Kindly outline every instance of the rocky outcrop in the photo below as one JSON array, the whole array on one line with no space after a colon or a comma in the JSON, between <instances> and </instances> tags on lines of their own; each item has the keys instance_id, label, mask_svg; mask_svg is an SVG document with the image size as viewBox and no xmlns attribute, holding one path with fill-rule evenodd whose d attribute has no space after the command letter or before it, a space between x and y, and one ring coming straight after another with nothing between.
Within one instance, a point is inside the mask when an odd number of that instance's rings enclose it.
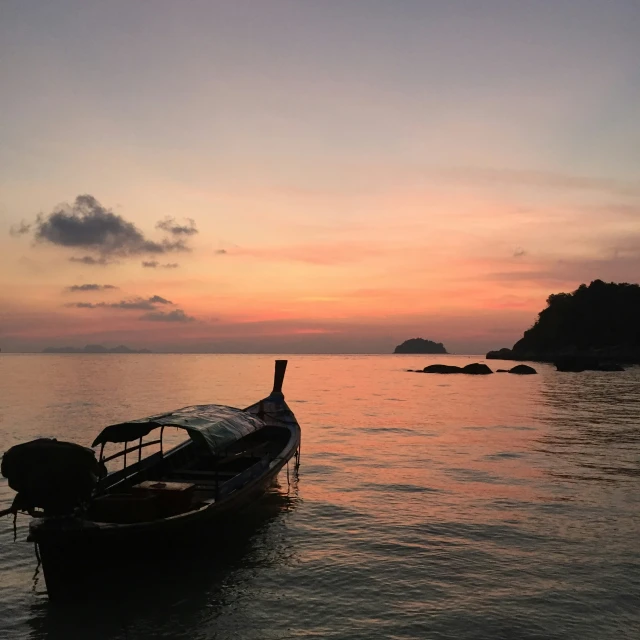
<instances>
[{"instance_id":1,"label":"rocky outcrop","mask_svg":"<svg viewBox=\"0 0 640 640\"><path fill-rule=\"evenodd\" d=\"M441 364L434 364L428 366L423 369L423 373L434 373L447 374L462 373L462 368L457 366Z\"/></svg>"},{"instance_id":2,"label":"rocky outcrop","mask_svg":"<svg viewBox=\"0 0 640 640\"><path fill-rule=\"evenodd\" d=\"M588 285L583 284L571 293L560 293L549 296L546 308L541 311L535 323L512 348L489 352L486 358L559 363L558 371L575 371L596 370L619 371L623 364L640 364L640 334L637 329L640 324L640 284L608 283L596 279Z\"/></svg>"},{"instance_id":3,"label":"rocky outcrop","mask_svg":"<svg viewBox=\"0 0 640 640\"><path fill-rule=\"evenodd\" d=\"M420 338L412 338L395 347L394 354L437 354L442 355L448 353L443 344Z\"/></svg>"},{"instance_id":4,"label":"rocky outcrop","mask_svg":"<svg viewBox=\"0 0 640 640\"><path fill-rule=\"evenodd\" d=\"M590 356L565 356L554 361L557 371L568 372L599 371L624 371L625 369L619 364L612 362L600 361L598 358Z\"/></svg>"},{"instance_id":5,"label":"rocky outcrop","mask_svg":"<svg viewBox=\"0 0 640 640\"><path fill-rule=\"evenodd\" d=\"M486 364L482 363L472 363L462 368L462 373L470 374L475 375L483 375L492 374L493 372Z\"/></svg>"},{"instance_id":6,"label":"rocky outcrop","mask_svg":"<svg viewBox=\"0 0 640 640\"><path fill-rule=\"evenodd\" d=\"M614 372L625 371L624 367L619 364L615 363L608 363L599 363L597 371L605 371L605 372L609 371Z\"/></svg>"},{"instance_id":7,"label":"rocky outcrop","mask_svg":"<svg viewBox=\"0 0 640 640\"><path fill-rule=\"evenodd\" d=\"M512 374L525 375L537 374L537 371L532 367L524 364L520 364L513 367L508 372Z\"/></svg>"},{"instance_id":8,"label":"rocky outcrop","mask_svg":"<svg viewBox=\"0 0 640 640\"><path fill-rule=\"evenodd\" d=\"M484 375L494 373L486 364L478 363L473 363L463 367L441 364L430 365L424 368L422 372L426 373L455 374Z\"/></svg>"},{"instance_id":9,"label":"rocky outcrop","mask_svg":"<svg viewBox=\"0 0 640 640\"><path fill-rule=\"evenodd\" d=\"M512 350L508 348L502 348L498 350L490 351L486 354L486 359L497 359L510 360L514 359Z\"/></svg>"},{"instance_id":10,"label":"rocky outcrop","mask_svg":"<svg viewBox=\"0 0 640 640\"><path fill-rule=\"evenodd\" d=\"M566 372L582 372L588 370L593 370L597 367L598 363L597 359L586 356L581 357L571 356L567 356L555 359L553 363L557 371Z\"/></svg>"}]
</instances>

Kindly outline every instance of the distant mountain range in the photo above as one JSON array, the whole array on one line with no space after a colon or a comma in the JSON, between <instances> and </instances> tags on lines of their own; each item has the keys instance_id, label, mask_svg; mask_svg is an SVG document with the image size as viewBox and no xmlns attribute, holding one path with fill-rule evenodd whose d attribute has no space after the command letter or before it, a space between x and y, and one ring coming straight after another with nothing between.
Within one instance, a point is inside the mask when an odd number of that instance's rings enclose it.
<instances>
[{"instance_id":1,"label":"distant mountain range","mask_svg":"<svg viewBox=\"0 0 640 640\"><path fill-rule=\"evenodd\" d=\"M146 349L135 350L123 345L111 348L104 347L103 345L97 345L87 345L81 348L75 347L48 347L43 349L43 353L58 353L87 354L106 354L110 353L115 354L145 354L152 353L150 350Z\"/></svg>"}]
</instances>

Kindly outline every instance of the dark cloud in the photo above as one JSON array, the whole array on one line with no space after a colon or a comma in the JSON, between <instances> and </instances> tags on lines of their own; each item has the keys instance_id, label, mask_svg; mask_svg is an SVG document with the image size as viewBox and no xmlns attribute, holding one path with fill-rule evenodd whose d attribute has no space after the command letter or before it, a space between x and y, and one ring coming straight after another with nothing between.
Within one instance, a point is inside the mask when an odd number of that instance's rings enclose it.
<instances>
[{"instance_id":1,"label":"dark cloud","mask_svg":"<svg viewBox=\"0 0 640 640\"><path fill-rule=\"evenodd\" d=\"M157 311L147 313L141 316L139 320L161 322L191 322L195 321L195 317L186 315L182 309L176 309L169 312Z\"/></svg>"},{"instance_id":2,"label":"dark cloud","mask_svg":"<svg viewBox=\"0 0 640 640\"><path fill-rule=\"evenodd\" d=\"M27 233L32 230L37 241L50 243L60 247L82 248L96 253L99 257L72 258L72 261L82 262L86 264L106 264L106 257L123 257L147 254L163 254L172 252L191 251L186 242L189 236L197 232L194 221L190 220L188 226L173 225L171 218L162 222L157 226L172 236L159 241L150 240L131 222L103 206L91 195L85 194L77 197L72 205L62 205L46 216L41 214L32 226L24 224L17 229L21 233Z\"/></svg>"},{"instance_id":3,"label":"dark cloud","mask_svg":"<svg viewBox=\"0 0 640 640\"><path fill-rule=\"evenodd\" d=\"M173 304L172 302L158 296L153 296L148 299L138 298L131 299L105 305L111 308L115 308L131 310L150 310L155 309L155 305L160 304Z\"/></svg>"},{"instance_id":4,"label":"dark cloud","mask_svg":"<svg viewBox=\"0 0 640 640\"><path fill-rule=\"evenodd\" d=\"M25 222L26 221L21 221L20 224L10 226L10 235L16 237L27 234L31 231L31 225Z\"/></svg>"},{"instance_id":5,"label":"dark cloud","mask_svg":"<svg viewBox=\"0 0 640 640\"><path fill-rule=\"evenodd\" d=\"M96 258L89 256L84 256L82 257L73 257L69 258L70 263L71 262L81 263L87 265L99 265L103 266L111 263L103 258L96 259Z\"/></svg>"},{"instance_id":6,"label":"dark cloud","mask_svg":"<svg viewBox=\"0 0 640 640\"><path fill-rule=\"evenodd\" d=\"M214 252L216 256L217 255L225 255L228 253L227 250L223 249L219 249Z\"/></svg>"},{"instance_id":7,"label":"dark cloud","mask_svg":"<svg viewBox=\"0 0 640 640\"><path fill-rule=\"evenodd\" d=\"M189 236L197 234L198 232L195 221L190 218L185 218L186 224L181 225L172 217L166 217L164 220L160 221L156 224L156 228L160 229L175 236Z\"/></svg>"},{"instance_id":8,"label":"dark cloud","mask_svg":"<svg viewBox=\"0 0 640 640\"><path fill-rule=\"evenodd\" d=\"M108 284L103 285L97 284L83 284L81 285L73 285L65 288L65 291L70 292L100 291L109 290L115 290L119 288L115 286Z\"/></svg>"},{"instance_id":9,"label":"dark cloud","mask_svg":"<svg viewBox=\"0 0 640 640\"><path fill-rule=\"evenodd\" d=\"M159 268L172 269L180 267L178 263L171 263L161 264L157 261L143 261L141 265L145 268Z\"/></svg>"},{"instance_id":10,"label":"dark cloud","mask_svg":"<svg viewBox=\"0 0 640 640\"><path fill-rule=\"evenodd\" d=\"M151 311L156 309L158 305L172 305L173 302L159 296L155 295L148 298L139 297L112 303L101 302L97 303L80 302L76 303L70 303L64 306L75 308L89 308L93 309L100 308L105 308L129 310L147 310Z\"/></svg>"}]
</instances>

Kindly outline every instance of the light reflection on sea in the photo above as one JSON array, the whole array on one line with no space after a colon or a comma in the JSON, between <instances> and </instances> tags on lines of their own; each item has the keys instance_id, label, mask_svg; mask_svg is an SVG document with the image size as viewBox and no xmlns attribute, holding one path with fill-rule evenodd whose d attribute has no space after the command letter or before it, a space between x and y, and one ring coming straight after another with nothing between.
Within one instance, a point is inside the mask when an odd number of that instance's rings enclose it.
<instances>
[{"instance_id":1,"label":"light reflection on sea","mask_svg":"<svg viewBox=\"0 0 640 640\"><path fill-rule=\"evenodd\" d=\"M640 638L640 367L621 373L557 373L550 366L538 365L539 376L442 376L404 372L440 360L465 364L478 358L415 356L291 356L284 391L303 428L302 459L299 481L281 474L279 485L229 533L223 550L201 546L183 549L170 565L160 562L143 576L126 573L106 598L99 587L75 608L50 606L29 544L24 543L27 519L19 520L18 542L14 544L10 518L0 521L0 635L4 638L322 638ZM104 425L192 404L214 402L244 407L270 391L273 356L160 355L0 355L0 449L44 434L88 444ZM5 507L13 495L2 479L0 502Z\"/></svg>"}]
</instances>

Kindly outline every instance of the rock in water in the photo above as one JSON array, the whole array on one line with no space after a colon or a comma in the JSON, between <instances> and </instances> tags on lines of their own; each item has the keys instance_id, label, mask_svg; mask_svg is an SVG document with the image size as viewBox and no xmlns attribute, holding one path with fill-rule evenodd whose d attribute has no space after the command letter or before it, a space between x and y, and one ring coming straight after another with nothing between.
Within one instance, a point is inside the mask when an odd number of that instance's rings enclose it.
<instances>
[{"instance_id":1,"label":"rock in water","mask_svg":"<svg viewBox=\"0 0 640 640\"><path fill-rule=\"evenodd\" d=\"M511 349L507 348L502 348L498 350L490 351L486 354L486 359L497 359L510 360L514 359L513 353Z\"/></svg>"},{"instance_id":2,"label":"rock in water","mask_svg":"<svg viewBox=\"0 0 640 640\"><path fill-rule=\"evenodd\" d=\"M439 373L443 374L462 373L463 371L461 367L451 365L437 364L426 366L423 370L424 373Z\"/></svg>"},{"instance_id":3,"label":"rock in water","mask_svg":"<svg viewBox=\"0 0 640 640\"><path fill-rule=\"evenodd\" d=\"M424 373L457 374L460 373L474 375L482 375L494 373L486 364L473 363L463 367L441 364L435 364L427 366L423 370Z\"/></svg>"},{"instance_id":4,"label":"rock in water","mask_svg":"<svg viewBox=\"0 0 640 640\"><path fill-rule=\"evenodd\" d=\"M554 361L557 371L568 372L582 372L588 370L596 370L598 366L598 362L597 358L590 356L566 356L558 358Z\"/></svg>"},{"instance_id":5,"label":"rock in water","mask_svg":"<svg viewBox=\"0 0 640 640\"><path fill-rule=\"evenodd\" d=\"M575 355L573 356L567 356L556 359L554 363L558 371L571 372L596 371L625 371L624 367L614 362L600 361L596 356L587 356Z\"/></svg>"},{"instance_id":6,"label":"rock in water","mask_svg":"<svg viewBox=\"0 0 640 640\"><path fill-rule=\"evenodd\" d=\"M555 361L554 364L556 366L556 370L562 372L584 372L587 368L584 364L579 361L575 359L564 359Z\"/></svg>"},{"instance_id":7,"label":"rock in water","mask_svg":"<svg viewBox=\"0 0 640 640\"><path fill-rule=\"evenodd\" d=\"M515 366L509 370L509 373L523 375L537 374L537 372L534 368L524 364L520 364Z\"/></svg>"},{"instance_id":8,"label":"rock in water","mask_svg":"<svg viewBox=\"0 0 640 640\"><path fill-rule=\"evenodd\" d=\"M624 367L618 364L614 363L599 363L597 370L600 371L610 371L614 372L619 371L625 371Z\"/></svg>"},{"instance_id":9,"label":"rock in water","mask_svg":"<svg viewBox=\"0 0 640 640\"><path fill-rule=\"evenodd\" d=\"M474 375L483 375L492 374L493 372L486 364L482 363L472 363L462 368L462 373Z\"/></svg>"}]
</instances>

